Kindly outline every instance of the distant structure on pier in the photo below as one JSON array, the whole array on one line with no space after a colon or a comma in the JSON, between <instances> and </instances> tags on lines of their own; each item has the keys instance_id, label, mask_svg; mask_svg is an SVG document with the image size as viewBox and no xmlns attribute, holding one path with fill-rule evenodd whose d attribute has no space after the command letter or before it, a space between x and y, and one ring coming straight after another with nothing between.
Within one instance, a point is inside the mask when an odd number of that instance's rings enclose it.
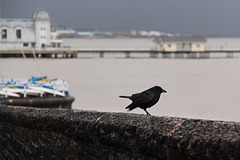
<instances>
[{"instance_id":1,"label":"distant structure on pier","mask_svg":"<svg viewBox=\"0 0 240 160\"><path fill-rule=\"evenodd\" d=\"M198 36L179 36L175 37L163 36L156 39L155 40L155 49L160 51L169 52L201 52L205 51L205 48L206 38Z\"/></svg>"},{"instance_id":2,"label":"distant structure on pier","mask_svg":"<svg viewBox=\"0 0 240 160\"><path fill-rule=\"evenodd\" d=\"M154 50L162 52L173 52L171 53L180 52L184 53L197 52L209 52L214 51L214 52L218 51L222 52L227 51L239 51L240 49L240 37L213 37L193 36L162 36L154 39L155 43Z\"/></svg>"},{"instance_id":3,"label":"distant structure on pier","mask_svg":"<svg viewBox=\"0 0 240 160\"><path fill-rule=\"evenodd\" d=\"M43 48L52 47L56 48L61 46L62 41L57 39L56 38L56 33L51 30L51 24L49 15L46 11L42 10L37 10L33 15L32 19L11 19L1 18L0 21L0 47L3 48L35 48L39 49Z\"/></svg>"}]
</instances>

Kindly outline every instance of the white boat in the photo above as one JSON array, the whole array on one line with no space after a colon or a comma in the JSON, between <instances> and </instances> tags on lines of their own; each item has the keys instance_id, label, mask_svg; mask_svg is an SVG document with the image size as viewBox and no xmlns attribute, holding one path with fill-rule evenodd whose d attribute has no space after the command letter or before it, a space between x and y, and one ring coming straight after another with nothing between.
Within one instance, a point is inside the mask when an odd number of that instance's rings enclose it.
<instances>
[{"instance_id":1,"label":"white boat","mask_svg":"<svg viewBox=\"0 0 240 160\"><path fill-rule=\"evenodd\" d=\"M29 86L30 89L36 90L41 92L45 92L51 94L61 96L63 97L66 96L64 92L61 92L54 89L52 89L41 87Z\"/></svg>"},{"instance_id":2,"label":"white boat","mask_svg":"<svg viewBox=\"0 0 240 160\"><path fill-rule=\"evenodd\" d=\"M41 91L30 89L18 89L6 88L1 89L4 91L15 93L17 93L29 95L37 95L41 94Z\"/></svg>"},{"instance_id":3,"label":"white boat","mask_svg":"<svg viewBox=\"0 0 240 160\"><path fill-rule=\"evenodd\" d=\"M4 79L2 78L0 82L0 104L12 105L19 106L24 106L46 108L71 108L71 106L74 100L74 97L69 96L69 92L68 90L69 86L67 82L66 81L54 79L55 80L48 80L47 76L42 76L40 77L32 77L29 79ZM37 60L34 50L33 48L32 50L35 60ZM22 54L25 60L27 60L22 48ZM40 72L40 67L38 65L38 67Z\"/></svg>"},{"instance_id":4,"label":"white boat","mask_svg":"<svg viewBox=\"0 0 240 160\"><path fill-rule=\"evenodd\" d=\"M20 97L20 95L18 94L6 91L0 90L0 95L4 95L6 97Z\"/></svg>"}]
</instances>

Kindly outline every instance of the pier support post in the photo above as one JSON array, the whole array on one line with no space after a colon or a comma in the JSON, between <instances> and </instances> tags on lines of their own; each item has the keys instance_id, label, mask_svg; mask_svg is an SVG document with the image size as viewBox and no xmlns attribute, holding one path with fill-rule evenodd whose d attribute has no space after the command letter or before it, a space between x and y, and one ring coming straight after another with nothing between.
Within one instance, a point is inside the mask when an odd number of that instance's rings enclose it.
<instances>
[{"instance_id":1,"label":"pier support post","mask_svg":"<svg viewBox=\"0 0 240 160\"><path fill-rule=\"evenodd\" d=\"M101 51L99 53L100 58L104 58L104 53L105 52Z\"/></svg>"},{"instance_id":2,"label":"pier support post","mask_svg":"<svg viewBox=\"0 0 240 160\"><path fill-rule=\"evenodd\" d=\"M130 58L130 52L125 52L125 56L126 58Z\"/></svg>"},{"instance_id":3,"label":"pier support post","mask_svg":"<svg viewBox=\"0 0 240 160\"><path fill-rule=\"evenodd\" d=\"M162 53L164 59L165 58L170 58L171 57L171 53L165 52Z\"/></svg>"},{"instance_id":4,"label":"pier support post","mask_svg":"<svg viewBox=\"0 0 240 160\"><path fill-rule=\"evenodd\" d=\"M46 58L46 54L41 54L41 58Z\"/></svg>"},{"instance_id":5,"label":"pier support post","mask_svg":"<svg viewBox=\"0 0 240 160\"><path fill-rule=\"evenodd\" d=\"M64 53L62 53L62 58L66 58L66 54Z\"/></svg>"},{"instance_id":6,"label":"pier support post","mask_svg":"<svg viewBox=\"0 0 240 160\"><path fill-rule=\"evenodd\" d=\"M188 52L187 54L187 58L197 58L197 53L195 52Z\"/></svg>"},{"instance_id":7,"label":"pier support post","mask_svg":"<svg viewBox=\"0 0 240 160\"><path fill-rule=\"evenodd\" d=\"M226 57L229 58L233 58L233 52L226 52Z\"/></svg>"},{"instance_id":8,"label":"pier support post","mask_svg":"<svg viewBox=\"0 0 240 160\"><path fill-rule=\"evenodd\" d=\"M199 53L199 58L210 58L210 53L208 52L201 52L203 53Z\"/></svg>"},{"instance_id":9,"label":"pier support post","mask_svg":"<svg viewBox=\"0 0 240 160\"><path fill-rule=\"evenodd\" d=\"M175 58L184 58L184 53L180 52L182 53L176 53L174 54Z\"/></svg>"},{"instance_id":10,"label":"pier support post","mask_svg":"<svg viewBox=\"0 0 240 160\"><path fill-rule=\"evenodd\" d=\"M77 53L72 53L72 57L70 58L77 58Z\"/></svg>"},{"instance_id":11,"label":"pier support post","mask_svg":"<svg viewBox=\"0 0 240 160\"><path fill-rule=\"evenodd\" d=\"M158 52L156 51L151 51L150 54L150 58L158 58Z\"/></svg>"}]
</instances>

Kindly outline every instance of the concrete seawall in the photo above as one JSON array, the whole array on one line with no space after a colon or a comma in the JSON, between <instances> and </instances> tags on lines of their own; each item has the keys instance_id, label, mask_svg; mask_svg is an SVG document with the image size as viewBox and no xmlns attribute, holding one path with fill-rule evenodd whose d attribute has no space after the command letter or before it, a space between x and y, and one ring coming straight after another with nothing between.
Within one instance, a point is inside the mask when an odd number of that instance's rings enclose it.
<instances>
[{"instance_id":1,"label":"concrete seawall","mask_svg":"<svg viewBox=\"0 0 240 160\"><path fill-rule=\"evenodd\" d=\"M63 109L45 109L21 107L11 107L0 105L0 160L9 159L185 159L225 159L240 159L240 123L189 119L166 117L160 117L121 113L110 113Z\"/></svg>"}]
</instances>

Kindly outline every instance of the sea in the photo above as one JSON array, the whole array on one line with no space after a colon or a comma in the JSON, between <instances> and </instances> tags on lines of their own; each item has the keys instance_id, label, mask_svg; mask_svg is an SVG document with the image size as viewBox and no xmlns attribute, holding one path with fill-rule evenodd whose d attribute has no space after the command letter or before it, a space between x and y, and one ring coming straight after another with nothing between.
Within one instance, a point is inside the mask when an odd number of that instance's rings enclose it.
<instances>
[{"instance_id":1,"label":"sea","mask_svg":"<svg viewBox=\"0 0 240 160\"><path fill-rule=\"evenodd\" d=\"M130 112L124 108L132 102L127 99L122 99L118 97L121 95L129 95L140 92L151 87L158 85L167 91L167 93L162 94L159 102L147 111L154 116L166 116L188 118L228 121L240 121L240 57L236 55L232 58L228 58L224 55L213 55L209 58L176 58L172 57L163 59L160 55L158 58L149 58L149 53L141 54L132 54L130 58L125 58L124 53L115 54L111 53L104 55L104 58L99 58L98 53L81 53L78 58L71 59L53 58L49 59L17 58L0 58L0 71L1 79L26 79L32 76L41 76L46 75L51 79L62 79L68 81L70 86L70 95L74 97L73 109L98 111L103 112L117 112L141 114L145 114L144 111L138 108ZM65 47L94 47L98 48L105 47L115 48L126 47L150 47L154 47L154 43L152 39L64 39L64 43Z\"/></svg>"}]
</instances>

